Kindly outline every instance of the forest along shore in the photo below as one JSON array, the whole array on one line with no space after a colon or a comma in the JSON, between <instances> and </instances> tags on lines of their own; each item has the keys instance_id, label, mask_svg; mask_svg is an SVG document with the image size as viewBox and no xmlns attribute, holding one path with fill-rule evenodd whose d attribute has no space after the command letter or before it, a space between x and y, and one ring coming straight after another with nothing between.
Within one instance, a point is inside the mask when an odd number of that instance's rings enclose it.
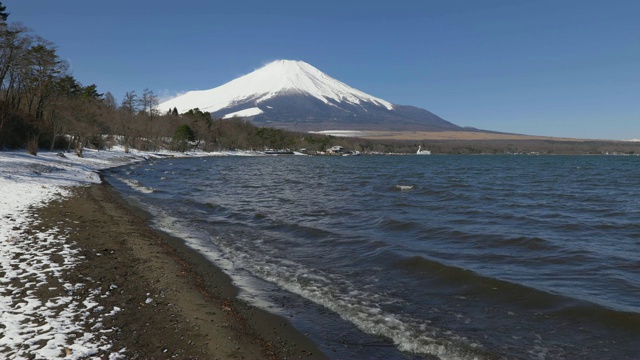
<instances>
[{"instance_id":1,"label":"forest along shore","mask_svg":"<svg viewBox=\"0 0 640 360\"><path fill-rule=\"evenodd\" d=\"M326 358L311 341L295 330L287 320L250 306L236 299L237 290L226 275L195 252L185 247L182 241L153 230L146 225L147 219L142 212L131 207L106 183L76 188L72 197L51 202L48 206L37 210L40 231L64 227L70 232L68 242L78 246L83 260L65 275L67 283L89 283L83 289L76 289L73 296L89 296L88 289L101 288L104 295L97 300L103 309L120 309L111 316L103 317L101 327L113 346L94 355L101 356L124 349L125 358L167 358L171 357L213 359L321 359ZM91 320L95 313L87 312L86 333L96 332L96 327ZM56 294L50 292L40 294L43 304Z\"/></svg>"}]
</instances>

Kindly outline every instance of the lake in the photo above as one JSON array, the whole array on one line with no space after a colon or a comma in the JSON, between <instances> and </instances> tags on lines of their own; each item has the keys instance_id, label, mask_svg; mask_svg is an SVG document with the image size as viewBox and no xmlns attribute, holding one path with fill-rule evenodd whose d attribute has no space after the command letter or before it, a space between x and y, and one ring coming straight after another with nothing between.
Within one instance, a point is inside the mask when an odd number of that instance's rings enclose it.
<instances>
[{"instance_id":1,"label":"lake","mask_svg":"<svg viewBox=\"0 0 640 360\"><path fill-rule=\"evenodd\" d=\"M129 200L153 214L153 226L179 237L230 274L248 302L288 317L301 332L308 334L331 358L388 359L440 358L445 359L633 359L640 353L640 157L588 156L429 156L287 157L214 157L156 160L108 170L105 178Z\"/></svg>"}]
</instances>

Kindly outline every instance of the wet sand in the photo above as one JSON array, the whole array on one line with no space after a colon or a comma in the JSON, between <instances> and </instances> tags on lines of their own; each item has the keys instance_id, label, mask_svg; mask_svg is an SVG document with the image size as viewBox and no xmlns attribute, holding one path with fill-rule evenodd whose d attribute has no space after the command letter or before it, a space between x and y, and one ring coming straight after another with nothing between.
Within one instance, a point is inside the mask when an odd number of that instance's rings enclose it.
<instances>
[{"instance_id":1,"label":"wet sand","mask_svg":"<svg viewBox=\"0 0 640 360\"><path fill-rule=\"evenodd\" d=\"M185 246L182 241L147 227L148 218L145 213L130 206L106 183L75 189L75 196L55 202L37 212L43 229L61 227L72 229L68 239L79 247L84 260L64 277L69 283L88 283L87 289L99 288L110 295L99 299L101 305L109 309L117 307L123 310L103 320L103 329L115 329L104 333L113 344L112 348L96 355L107 359L110 351L126 348L125 355L127 359L167 358L226 359L322 359L326 358L308 338L296 331L286 319L263 311L236 299L237 289L232 285L229 277L197 253ZM39 295L45 299L56 294L46 293Z\"/></svg>"}]
</instances>

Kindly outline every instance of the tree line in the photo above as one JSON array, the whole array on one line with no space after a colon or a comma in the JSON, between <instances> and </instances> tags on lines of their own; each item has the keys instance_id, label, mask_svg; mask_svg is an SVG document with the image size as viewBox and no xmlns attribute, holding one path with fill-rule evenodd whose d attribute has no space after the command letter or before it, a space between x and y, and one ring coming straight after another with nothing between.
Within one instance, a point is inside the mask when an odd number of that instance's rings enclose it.
<instances>
[{"instance_id":1,"label":"tree line","mask_svg":"<svg viewBox=\"0 0 640 360\"><path fill-rule=\"evenodd\" d=\"M139 95L134 91L127 92L119 105L111 93L99 93L95 84L83 85L70 74L68 63L60 58L54 44L34 33L20 23L7 23L8 14L5 6L0 3L0 148L13 148L28 147L32 152L40 148L73 148L81 156L83 146L104 147L106 142L116 134L120 136L125 147L138 146L149 148L159 148L161 137L166 136L168 122L156 121L158 98L151 90L146 89Z\"/></svg>"},{"instance_id":2,"label":"tree line","mask_svg":"<svg viewBox=\"0 0 640 360\"><path fill-rule=\"evenodd\" d=\"M0 3L0 149L25 148L35 154L40 148L74 150L80 157L84 147L103 148L119 144L127 151L131 148L149 151L154 151L167 148L182 151L198 148L207 151L226 149L305 148L322 151L334 144L336 139L328 136L293 133L273 128L259 128L242 119L213 119L210 113L195 109L179 114L177 108L161 115L157 109L159 100L152 90L144 89L140 94L133 90L125 93L119 103L110 92L100 93L95 84L84 85L72 76L67 62L60 57L54 44L34 33L22 24L6 22L10 14L6 12L6 7ZM366 148L370 142L366 142L353 147Z\"/></svg>"}]
</instances>

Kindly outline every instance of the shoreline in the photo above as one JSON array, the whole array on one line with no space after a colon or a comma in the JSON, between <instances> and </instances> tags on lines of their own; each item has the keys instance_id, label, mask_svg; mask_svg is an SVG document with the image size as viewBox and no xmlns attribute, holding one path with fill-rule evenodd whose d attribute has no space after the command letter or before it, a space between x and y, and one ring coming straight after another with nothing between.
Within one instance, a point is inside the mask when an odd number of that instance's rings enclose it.
<instances>
[{"instance_id":1,"label":"shoreline","mask_svg":"<svg viewBox=\"0 0 640 360\"><path fill-rule=\"evenodd\" d=\"M82 258L67 276L72 283L91 283L83 289L100 288L103 294L97 302L105 309L121 309L112 315L102 319L101 330L109 340L111 348L95 355L107 357L110 351L123 349L125 358L162 358L243 359L323 359L327 358L310 339L299 333L287 319L249 305L236 297L238 290L225 273L179 239L151 228L148 224L150 215L131 205L107 183L73 188L71 197L53 201L36 211L42 228L54 228L64 223L69 231L68 241L78 247ZM87 332L95 331L90 313ZM83 296L83 291L79 291L77 296Z\"/></svg>"}]
</instances>

